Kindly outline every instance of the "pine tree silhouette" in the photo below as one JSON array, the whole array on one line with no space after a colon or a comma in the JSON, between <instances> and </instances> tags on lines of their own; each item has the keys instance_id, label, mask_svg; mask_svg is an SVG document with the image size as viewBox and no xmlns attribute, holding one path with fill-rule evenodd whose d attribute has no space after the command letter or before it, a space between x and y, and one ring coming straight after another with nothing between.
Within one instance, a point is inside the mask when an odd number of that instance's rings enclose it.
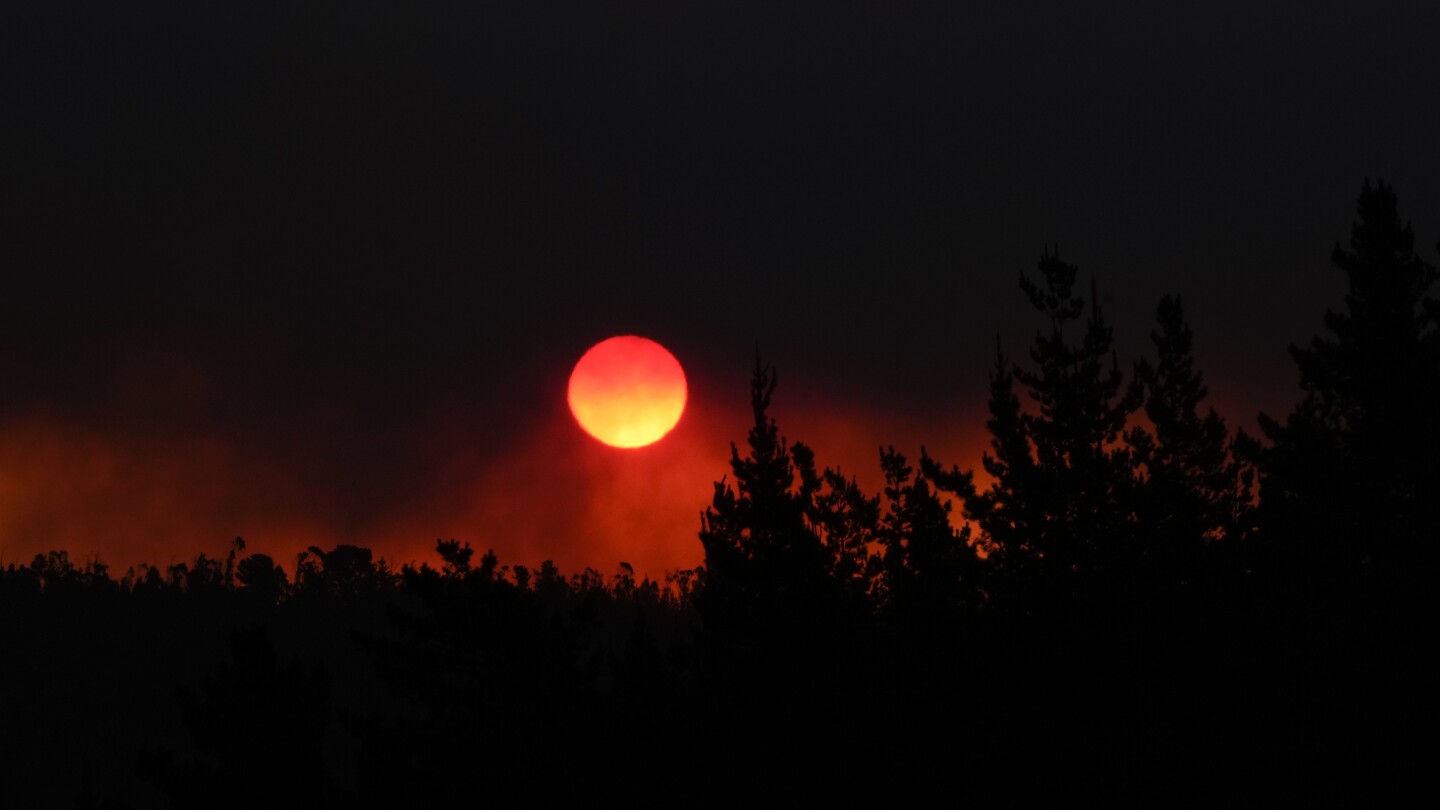
<instances>
[{"instance_id":1,"label":"pine tree silhouette","mask_svg":"<svg viewBox=\"0 0 1440 810\"><path fill-rule=\"evenodd\" d=\"M1440 310L1430 293L1437 271L1413 253L1413 229L1399 218L1395 194L1384 182L1372 187L1367 180L1361 191L1348 251L1337 244L1331 261L1347 275L1345 311L1325 313L1328 335L1290 350L1300 372L1304 398L1283 424L1262 413L1260 426L1272 445L1262 453L1261 493L1270 533L1286 545L1285 552L1302 561L1316 587L1362 599L1361 591L1389 600L1397 588L1417 599L1433 569L1435 540L1440 531L1440 375Z\"/></svg>"},{"instance_id":2,"label":"pine tree silhouette","mask_svg":"<svg viewBox=\"0 0 1440 810\"><path fill-rule=\"evenodd\" d=\"M1297 750L1296 759L1324 757L1366 776L1362 789L1372 792L1416 781L1433 766L1420 754L1433 732L1437 708L1427 640L1433 632L1436 538L1440 536L1440 349L1433 287L1437 271L1413 253L1413 230L1399 218L1395 194L1387 185L1364 183L1348 249L1336 246L1331 260L1348 278L1344 311L1325 313L1326 334L1290 351L1299 369L1304 398L1283 423L1262 414L1259 423L1271 446L1253 448L1260 462L1260 526L1279 615L1299 630L1287 639L1288 682L1295 717L1321 719L1325 733Z\"/></svg>"},{"instance_id":3,"label":"pine tree silhouette","mask_svg":"<svg viewBox=\"0 0 1440 810\"><path fill-rule=\"evenodd\" d=\"M796 457L813 465L813 455L802 445L788 446L767 412L777 383L775 372L761 364L758 353L750 391L754 423L747 436L749 454L743 458L733 442L730 465L734 476L734 487L723 480L716 483L712 504L704 511L699 537L705 552L706 578L701 607L709 622L738 621L747 626L760 621L763 616L793 615L811 606L826 582L826 554L818 536L806 520L806 512L817 485L813 469L797 483Z\"/></svg>"},{"instance_id":4,"label":"pine tree silhouette","mask_svg":"<svg viewBox=\"0 0 1440 810\"><path fill-rule=\"evenodd\" d=\"M767 412L778 380L757 356L751 384L752 426L747 435L748 454L732 444L730 464L733 479L716 482L712 504L703 512L699 537L705 551L704 580L695 602L700 622L696 637L706 700L702 708L711 756L722 770L747 769L757 779L791 785L795 774L824 759L805 742L846 721L834 708L854 674L846 671L857 633L868 613L868 584L863 578L870 565L858 557L873 534L874 502L833 471L817 472L812 451L801 443L788 444Z\"/></svg>"},{"instance_id":5,"label":"pine tree silhouette","mask_svg":"<svg viewBox=\"0 0 1440 810\"><path fill-rule=\"evenodd\" d=\"M984 599L981 583L983 564L971 542L971 530L968 525L957 531L950 522L950 503L941 500L924 474L916 475L903 454L890 447L881 451L881 465L886 481L884 494L888 507L880 519L879 540L883 547L883 608L912 622L929 623L955 617L961 609L976 609Z\"/></svg>"},{"instance_id":6,"label":"pine tree silhouette","mask_svg":"<svg viewBox=\"0 0 1440 810\"><path fill-rule=\"evenodd\" d=\"M997 550L996 560L1013 589L1063 600L1094 589L1098 578L1126 577L1139 555L1135 533L1135 479L1130 451L1119 442L1129 416L1139 406L1140 390L1134 385L1126 387L1113 351L1113 333L1092 293L1088 312L1085 299L1073 293L1078 269L1047 253L1039 262L1040 283L1022 276L1020 284L1032 304L1049 322L1049 330L1037 333L1030 352L1032 369L1011 365L1000 352L990 379L991 452L982 456L982 464L994 481L984 492L976 488L972 473L942 469L934 460L922 455L922 470L940 486L961 496L967 513ZM1024 387L1035 410L1023 409L1015 390L1016 380ZM1082 327L1078 340L1073 327Z\"/></svg>"},{"instance_id":7,"label":"pine tree silhouette","mask_svg":"<svg viewBox=\"0 0 1440 810\"><path fill-rule=\"evenodd\" d=\"M1134 427L1126 437L1146 477L1141 518L1151 563L1149 577L1164 585L1190 584L1207 566L1204 558L1215 542L1228 538L1233 546L1247 531L1252 510L1253 467L1238 458L1223 418L1211 407L1202 416L1200 408L1208 392L1193 357L1193 336L1179 299L1166 295L1157 308L1157 331L1151 332L1157 353L1156 362L1140 361L1136 374L1145 391L1144 411L1151 428Z\"/></svg>"}]
</instances>

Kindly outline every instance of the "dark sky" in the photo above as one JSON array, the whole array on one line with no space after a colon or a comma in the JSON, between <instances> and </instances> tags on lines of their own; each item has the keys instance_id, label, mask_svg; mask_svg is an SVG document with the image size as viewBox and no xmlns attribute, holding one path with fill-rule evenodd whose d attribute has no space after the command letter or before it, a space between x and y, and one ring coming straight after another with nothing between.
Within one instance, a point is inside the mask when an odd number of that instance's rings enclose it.
<instances>
[{"instance_id":1,"label":"dark sky","mask_svg":"<svg viewBox=\"0 0 1440 810\"><path fill-rule=\"evenodd\" d=\"M747 421L746 383L757 344L781 372L776 412L785 433L873 484L882 442L975 466L983 443L985 380L996 336L1018 357L1037 325L1015 283L1049 244L1098 280L1126 364L1144 350L1155 303L1167 291L1183 294L1217 406L1239 426L1294 402L1296 376L1284 347L1313 335L1344 289L1328 253L1347 234L1363 179L1390 181L1428 259L1440 234L1440 7L1423 3L1307 2L1291 12L1249 3L756 2L420 2L30 3L0 13L0 267L0 547L8 563L55 545L123 565L218 551L237 533L285 559L308 543L365 542L396 560L421 557L440 535L498 548L507 560L609 569L625 555L654 570L699 562L698 515ZM666 443L628 454L597 447L570 422L562 396L571 365L592 342L627 332L665 343L690 373L692 409Z\"/></svg>"}]
</instances>

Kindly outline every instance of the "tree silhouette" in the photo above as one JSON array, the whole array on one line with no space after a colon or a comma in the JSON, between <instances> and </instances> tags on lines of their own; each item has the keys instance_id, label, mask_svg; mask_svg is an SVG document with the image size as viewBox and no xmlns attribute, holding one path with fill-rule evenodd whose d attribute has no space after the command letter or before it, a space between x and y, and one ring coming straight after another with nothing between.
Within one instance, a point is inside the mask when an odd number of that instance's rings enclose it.
<instances>
[{"instance_id":1,"label":"tree silhouette","mask_svg":"<svg viewBox=\"0 0 1440 810\"><path fill-rule=\"evenodd\" d=\"M245 587L247 593L253 594L256 598L273 604L288 589L288 581L284 569L276 564L269 555L258 553L242 558L236 566L236 580Z\"/></svg>"},{"instance_id":2,"label":"tree silhouette","mask_svg":"<svg viewBox=\"0 0 1440 810\"><path fill-rule=\"evenodd\" d=\"M1086 301L1074 293L1077 268L1047 253L1039 262L1040 282L1022 276L1020 285L1035 308L1049 320L1049 330L1038 332L1030 351L1031 369L1010 364L1000 352L990 379L991 451L983 455L981 464L994 481L984 492L977 489L972 473L945 469L924 454L921 468L937 485L962 497L967 515L998 550L996 561L1013 587L1068 599L1090 589L1097 577L1120 577L1133 566L1138 553L1135 531L1135 479L1130 451L1120 442L1128 417L1139 405L1140 389L1126 386L1113 351L1113 333L1092 293L1086 320ZM1024 408L1014 390L1018 379L1035 409Z\"/></svg>"},{"instance_id":3,"label":"tree silhouette","mask_svg":"<svg viewBox=\"0 0 1440 810\"><path fill-rule=\"evenodd\" d=\"M765 630L828 617L846 589L841 584L852 581L869 566L861 560L865 536L863 529L839 515L846 509L874 509L837 474L827 476L835 495L817 507L817 500L827 479L815 471L813 451L801 444L788 445L767 413L777 381L774 371L761 364L758 353L750 391L754 422L747 435L749 454L742 457L733 442L730 465L734 476L734 486L722 479L716 483L712 504L704 511L699 537L705 552L705 582L699 605L709 631L739 632L751 639L770 634ZM821 531L828 524L833 529L828 546Z\"/></svg>"},{"instance_id":4,"label":"tree silhouette","mask_svg":"<svg viewBox=\"0 0 1440 810\"><path fill-rule=\"evenodd\" d=\"M808 524L815 532L825 552L825 570L832 583L840 588L840 596L854 612L868 609L881 563L870 547L877 542L877 524L879 517L879 498L865 495L854 478L847 478L837 470L828 467L817 475L813 453L808 446L798 443L791 448L800 480L800 492L808 494L805 513Z\"/></svg>"},{"instance_id":5,"label":"tree silhouette","mask_svg":"<svg viewBox=\"0 0 1440 810\"><path fill-rule=\"evenodd\" d=\"M1133 427L1126 437L1146 478L1141 507L1152 579L1163 585L1187 583L1207 568L1203 558L1217 540L1239 541L1247 529L1252 509L1253 467L1238 458L1223 419L1212 407L1201 416L1200 408L1208 391L1195 365L1192 336L1180 299L1166 295L1157 308L1157 330L1151 333L1157 354L1154 364L1145 359L1138 364L1136 375L1145 390L1144 413L1151 427Z\"/></svg>"},{"instance_id":6,"label":"tree silhouette","mask_svg":"<svg viewBox=\"0 0 1440 810\"><path fill-rule=\"evenodd\" d=\"M329 551L313 546L298 556L295 580L295 587L302 592L325 592L341 594L356 594L392 586L398 577L383 558L376 562L370 549L341 543Z\"/></svg>"},{"instance_id":7,"label":"tree silhouette","mask_svg":"<svg viewBox=\"0 0 1440 810\"><path fill-rule=\"evenodd\" d=\"M1297 752L1296 759L1330 756L1363 773L1390 775L1374 781L1405 785L1430 769L1419 753L1433 732L1436 713L1433 669L1424 640L1433 632L1436 538L1440 536L1440 342L1437 337L1436 270L1413 253L1413 230L1400 218L1395 194L1386 184L1362 185L1348 249L1336 245L1331 261L1348 280L1344 310L1325 313L1326 334L1290 351L1299 370L1303 399L1283 423L1262 413L1259 424L1271 445L1252 448L1260 461L1260 527L1278 615L1298 631L1286 638L1291 713L1300 718L1322 717L1327 733Z\"/></svg>"},{"instance_id":8,"label":"tree silhouette","mask_svg":"<svg viewBox=\"0 0 1440 810\"><path fill-rule=\"evenodd\" d=\"M1437 271L1413 253L1413 229L1399 218L1395 193L1383 182L1372 187L1367 180L1360 193L1348 251L1337 244L1331 260L1347 277L1345 311L1325 313L1328 336L1314 338L1308 347L1290 347L1299 370L1304 398L1283 424L1262 413L1259 424L1272 445L1262 453L1261 490L1268 526L1290 554L1303 562L1317 587L1358 597L1362 591L1387 600L1404 592L1413 600L1428 584L1428 571L1433 571L1435 537L1440 535L1440 415L1440 310L1430 293Z\"/></svg>"},{"instance_id":9,"label":"tree silhouette","mask_svg":"<svg viewBox=\"0 0 1440 810\"><path fill-rule=\"evenodd\" d=\"M881 465L886 481L884 493L888 508L880 519L879 540L883 547L884 608L913 621L929 622L954 617L961 609L978 607L985 597L980 584L983 565L971 543L971 530L968 525L957 531L950 522L950 503L941 500L924 474L914 475L903 454L890 447L881 451Z\"/></svg>"},{"instance_id":10,"label":"tree silhouette","mask_svg":"<svg viewBox=\"0 0 1440 810\"><path fill-rule=\"evenodd\" d=\"M874 571L869 548L875 537L878 502L833 469L817 473L813 453L804 444L787 444L768 412L777 378L757 357L751 384L752 423L744 457L733 443L730 462L734 481L717 481L712 504L703 512L699 536L705 551L704 580L695 602L700 621L696 637L702 695L695 722L705 729L706 771L747 774L746 780L804 787L810 793L839 790L825 779L796 777L835 768L835 751L814 741L850 739L861 727L855 712L843 707L853 704L857 688L876 681L865 668L873 659L866 656ZM743 797L732 781L717 796Z\"/></svg>"},{"instance_id":11,"label":"tree silhouette","mask_svg":"<svg viewBox=\"0 0 1440 810\"><path fill-rule=\"evenodd\" d=\"M468 542L462 547L458 541L452 539L448 541L437 540L437 552L442 559L443 566L442 571L446 576L455 577L462 577L468 574L471 569L470 561L473 556L473 550ZM494 560L493 553L489 555L492 569Z\"/></svg>"}]
</instances>

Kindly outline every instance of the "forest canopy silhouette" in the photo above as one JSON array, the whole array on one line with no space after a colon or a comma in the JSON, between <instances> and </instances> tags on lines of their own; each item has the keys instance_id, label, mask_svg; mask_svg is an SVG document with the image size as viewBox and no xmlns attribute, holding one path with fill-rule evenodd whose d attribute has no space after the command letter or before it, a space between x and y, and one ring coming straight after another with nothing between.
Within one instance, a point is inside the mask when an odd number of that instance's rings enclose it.
<instances>
[{"instance_id":1,"label":"forest canopy silhouette","mask_svg":"<svg viewBox=\"0 0 1440 810\"><path fill-rule=\"evenodd\" d=\"M1290 347L1303 396L1289 413L1259 416L1260 436L1233 429L1210 404L1185 303L1170 295L1157 302L1148 354L1121 360L1097 281L1060 253L1047 250L1018 283L1033 310L1034 337L1020 357L998 350L986 384L988 449L977 463L879 447L883 488L871 493L805 443L791 440L770 414L782 380L757 352L749 394L751 428L732 448L698 521L704 564L651 580L621 561L609 572L503 560L454 539L436 541L440 564L387 561L358 546L310 547L291 562L248 551L239 537L226 556L116 572L58 549L0 569L0 621L4 621L5 791L58 807L444 806L483 799L555 803L634 794L697 805L794 799L904 801L936 796L994 804L1095 797L1149 805L1300 802L1397 795L1424 773L1434 721L1435 544L1440 537L1440 311L1435 268L1422 259L1390 186L1364 183L1350 236L1332 252L1348 292L1308 345Z\"/></svg>"}]
</instances>

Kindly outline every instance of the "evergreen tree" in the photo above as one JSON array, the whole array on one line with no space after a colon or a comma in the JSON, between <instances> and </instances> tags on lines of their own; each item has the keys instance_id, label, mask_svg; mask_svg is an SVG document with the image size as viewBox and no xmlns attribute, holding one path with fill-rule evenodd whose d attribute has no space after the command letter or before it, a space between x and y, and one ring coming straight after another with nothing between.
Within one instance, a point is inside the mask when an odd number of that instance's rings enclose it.
<instances>
[{"instance_id":1,"label":"evergreen tree","mask_svg":"<svg viewBox=\"0 0 1440 810\"><path fill-rule=\"evenodd\" d=\"M813 451L801 443L788 444L767 412L778 378L757 359L750 392L754 422L747 436L749 452L744 458L732 442L733 486L722 479L716 483L712 504L703 512L700 539L705 551L705 584L698 603L710 629L729 628L753 639L762 634L785 632L787 624L826 623L864 611L875 567L867 550L874 537L877 501L864 495L855 483L833 470L816 471Z\"/></svg>"},{"instance_id":2,"label":"evergreen tree","mask_svg":"<svg viewBox=\"0 0 1440 810\"><path fill-rule=\"evenodd\" d=\"M816 532L826 553L826 570L829 577L841 590L852 611L867 611L874 596L881 565L881 559L871 552L871 546L878 542L879 498L866 495L854 478L847 478L836 469L826 468L817 477L813 454L807 446L797 443L792 449L803 492L812 493L806 508L807 520Z\"/></svg>"},{"instance_id":3,"label":"evergreen tree","mask_svg":"<svg viewBox=\"0 0 1440 810\"><path fill-rule=\"evenodd\" d=\"M1440 528L1436 494L1440 489L1440 309L1431 293L1437 271L1413 253L1413 230L1399 218L1395 193L1384 183L1372 187L1368 180L1361 189L1348 251L1337 244L1331 260L1347 277L1345 311L1325 313L1328 336L1314 338L1308 347L1290 347L1300 372L1303 400L1283 423L1262 414L1259 423L1272 446L1262 451L1261 490L1266 527L1285 553L1307 567L1308 579L1333 596L1341 592L1382 594L1397 587L1414 595L1433 570L1433 547Z\"/></svg>"},{"instance_id":4,"label":"evergreen tree","mask_svg":"<svg viewBox=\"0 0 1440 810\"><path fill-rule=\"evenodd\" d=\"M702 602L711 612L749 612L778 602L798 607L823 579L825 556L818 538L805 523L805 494L795 490L796 471L790 448L767 413L777 380L773 372L760 364L758 355L751 390L754 423L747 436L750 453L742 458L734 442L730 464L734 477L734 487L723 479L716 483L712 505L703 512L700 539L705 552L706 583Z\"/></svg>"},{"instance_id":5,"label":"evergreen tree","mask_svg":"<svg viewBox=\"0 0 1440 810\"><path fill-rule=\"evenodd\" d=\"M1208 391L1193 359L1193 336L1178 298L1165 296L1157 309L1157 331L1151 332L1157 355L1155 363L1139 362L1136 375L1145 392L1144 411L1151 428L1134 427L1126 437L1146 478L1141 519L1151 562L1151 575L1169 584L1192 581L1201 570L1207 546L1223 538L1237 542L1248 527L1252 498L1253 468L1238 459L1223 418L1211 407L1202 416L1200 409Z\"/></svg>"},{"instance_id":6,"label":"evergreen tree","mask_svg":"<svg viewBox=\"0 0 1440 810\"><path fill-rule=\"evenodd\" d=\"M752 424L744 457L733 444L730 463L733 480L716 482L713 501L702 515L700 538L705 551L704 580L696 601L700 624L695 633L701 664L698 674L705 700L686 721L704 729L710 760L718 769L743 769L748 778L776 784L834 765L834 748L813 745L815 740L845 740L865 718L855 711L855 691L875 682L876 657L867 653L872 571L868 547L874 536L878 502L833 470L817 472L812 451L801 444L788 445L768 412L777 377L757 359L751 386Z\"/></svg>"},{"instance_id":7,"label":"evergreen tree","mask_svg":"<svg viewBox=\"0 0 1440 810\"><path fill-rule=\"evenodd\" d=\"M922 469L937 485L962 497L967 517L975 522L998 553L996 560L1012 587L1063 597L1079 595L1099 578L1123 577L1135 564L1135 480L1130 452L1120 442L1129 415L1138 407L1140 392L1134 385L1126 387L1113 351L1113 334L1092 294L1088 310L1084 298L1073 293L1077 268L1047 253L1039 262L1040 282L1021 276L1021 286L1034 307L1049 320L1049 330L1038 332L1030 351L1031 368L1014 367L1000 354L990 380L990 428L992 452L982 456L982 465L993 481L985 491L977 490L972 473L943 469L927 456L922 456ZM1013 388L1018 379L1035 409L1024 409Z\"/></svg>"},{"instance_id":8,"label":"evergreen tree","mask_svg":"<svg viewBox=\"0 0 1440 810\"><path fill-rule=\"evenodd\" d=\"M980 582L982 564L970 542L971 530L968 525L957 531L950 522L951 504L941 500L923 472L915 476L904 455L891 448L881 450L881 464L886 483L884 493L888 508L880 520L878 538L884 550L882 559L884 608L909 620L925 622L952 617L962 608L978 606L984 597Z\"/></svg>"}]
</instances>

